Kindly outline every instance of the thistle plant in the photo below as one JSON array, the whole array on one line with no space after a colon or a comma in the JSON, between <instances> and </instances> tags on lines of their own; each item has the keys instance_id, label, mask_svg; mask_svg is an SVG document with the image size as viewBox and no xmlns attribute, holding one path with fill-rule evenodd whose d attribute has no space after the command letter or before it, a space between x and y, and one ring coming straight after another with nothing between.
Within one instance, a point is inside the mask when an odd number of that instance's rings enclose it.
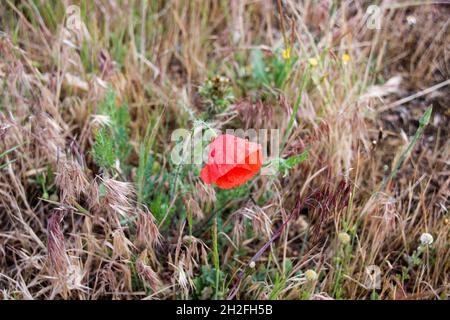
<instances>
[{"instance_id":1,"label":"thistle plant","mask_svg":"<svg viewBox=\"0 0 450 320\"><path fill-rule=\"evenodd\" d=\"M229 106L234 100L234 96L232 88L230 85L230 80L223 76L216 76L210 79L209 79L200 87L199 92L205 106L207 117L210 118L226 110Z\"/></svg>"}]
</instances>

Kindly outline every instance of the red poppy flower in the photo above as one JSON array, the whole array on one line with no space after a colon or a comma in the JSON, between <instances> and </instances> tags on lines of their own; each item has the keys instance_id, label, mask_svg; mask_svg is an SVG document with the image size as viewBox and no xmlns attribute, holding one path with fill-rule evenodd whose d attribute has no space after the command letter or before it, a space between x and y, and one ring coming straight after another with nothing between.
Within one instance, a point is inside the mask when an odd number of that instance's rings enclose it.
<instances>
[{"instance_id":1,"label":"red poppy flower","mask_svg":"<svg viewBox=\"0 0 450 320\"><path fill-rule=\"evenodd\" d=\"M208 162L202 170L200 176L203 181L208 184L215 183L218 187L226 189L240 186L257 174L262 165L262 158L261 145L229 134L217 136L209 147L209 151Z\"/></svg>"}]
</instances>

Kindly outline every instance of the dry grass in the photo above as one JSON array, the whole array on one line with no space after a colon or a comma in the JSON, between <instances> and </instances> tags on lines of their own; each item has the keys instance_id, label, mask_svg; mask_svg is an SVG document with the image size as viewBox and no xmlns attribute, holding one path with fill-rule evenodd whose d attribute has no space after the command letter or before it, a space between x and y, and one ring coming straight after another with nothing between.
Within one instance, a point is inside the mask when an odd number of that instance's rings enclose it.
<instances>
[{"instance_id":1,"label":"dry grass","mask_svg":"<svg viewBox=\"0 0 450 320\"><path fill-rule=\"evenodd\" d=\"M431 5L426 2L377 1L384 10L381 30L366 28L368 1L131 1L71 1L9 0L0 2L0 271L0 297L4 299L205 299L234 297L244 299L448 299L450 255L449 245L450 149L449 143L450 5ZM198 166L176 167L170 160L172 130L179 128L193 128L201 122L217 128L280 128L286 140L283 156L297 155L309 147L309 158L289 171L287 177L258 176L243 187L226 191L206 185L198 178ZM283 83L262 85L255 75L257 51L264 61L283 61L281 50L291 48L288 72ZM207 87L207 79L223 75L231 80L217 94L230 93L230 104L219 107ZM67 31L66 7L73 3L81 6L82 29ZM404 152L420 125L419 120L429 105L433 107L432 118L408 154ZM366 267L376 265L381 271L380 288L368 289ZM431 245L421 245L419 238L425 231L435 238ZM401 167L395 166L406 155ZM296 117L289 119L298 106Z\"/></svg>"}]
</instances>

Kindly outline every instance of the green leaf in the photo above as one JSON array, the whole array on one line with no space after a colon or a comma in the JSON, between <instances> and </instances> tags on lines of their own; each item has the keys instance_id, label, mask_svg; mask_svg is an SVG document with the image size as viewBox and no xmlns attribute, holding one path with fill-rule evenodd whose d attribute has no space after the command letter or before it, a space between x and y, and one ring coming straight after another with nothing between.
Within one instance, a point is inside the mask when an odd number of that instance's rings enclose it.
<instances>
[{"instance_id":1,"label":"green leaf","mask_svg":"<svg viewBox=\"0 0 450 320\"><path fill-rule=\"evenodd\" d=\"M109 85L105 97L99 105L98 114L109 117L110 123L99 131L96 136L97 140L93 148L92 152L94 156L94 161L101 167L105 169L110 169L114 164L116 158L120 160L121 169L125 172L129 172L128 159L132 149L129 137L129 129L130 117L127 103L118 108L116 101L116 95L111 86Z\"/></svg>"},{"instance_id":2,"label":"green leaf","mask_svg":"<svg viewBox=\"0 0 450 320\"><path fill-rule=\"evenodd\" d=\"M427 125L428 124L431 117L432 112L432 108L431 106L427 108L425 112L422 116L419 121L420 126L423 127Z\"/></svg>"},{"instance_id":3,"label":"green leaf","mask_svg":"<svg viewBox=\"0 0 450 320\"><path fill-rule=\"evenodd\" d=\"M285 160L285 165L290 169L294 167L296 165L308 159L309 155L309 149L304 150L301 154L292 156Z\"/></svg>"},{"instance_id":4,"label":"green leaf","mask_svg":"<svg viewBox=\"0 0 450 320\"><path fill-rule=\"evenodd\" d=\"M114 166L115 158L115 154L113 146L113 142L107 133L105 129L100 129L96 134L96 141L92 148L92 153L94 161L98 166L104 169L109 169Z\"/></svg>"},{"instance_id":5,"label":"green leaf","mask_svg":"<svg viewBox=\"0 0 450 320\"><path fill-rule=\"evenodd\" d=\"M12 152L21 146L23 144L19 144L21 145L18 145L9 149L4 152L0 154L0 159L8 154Z\"/></svg>"},{"instance_id":6,"label":"green leaf","mask_svg":"<svg viewBox=\"0 0 450 320\"><path fill-rule=\"evenodd\" d=\"M290 170L298 164L308 159L309 155L309 148L306 149L306 150L301 153L302 154L292 156L286 159L282 159L280 158L275 160L275 164L278 164L279 168L280 171L283 177L286 177L288 175L289 171Z\"/></svg>"},{"instance_id":7,"label":"green leaf","mask_svg":"<svg viewBox=\"0 0 450 320\"><path fill-rule=\"evenodd\" d=\"M7 150L0 154L0 159L8 154L12 152L21 146L23 144L21 144ZM13 160L7 162L1 165L0 166L0 170L4 169L6 167L10 164L14 163L17 159L13 159Z\"/></svg>"},{"instance_id":8,"label":"green leaf","mask_svg":"<svg viewBox=\"0 0 450 320\"><path fill-rule=\"evenodd\" d=\"M2 164L4 165L0 165L0 170L1 170L5 168L10 164L14 163L16 160L15 158L14 160L8 161L9 162Z\"/></svg>"},{"instance_id":9,"label":"green leaf","mask_svg":"<svg viewBox=\"0 0 450 320\"><path fill-rule=\"evenodd\" d=\"M263 59L263 55L261 50L260 49L252 50L251 59L253 76L256 81L261 84L262 83L268 83L268 76L266 70L266 66Z\"/></svg>"}]
</instances>

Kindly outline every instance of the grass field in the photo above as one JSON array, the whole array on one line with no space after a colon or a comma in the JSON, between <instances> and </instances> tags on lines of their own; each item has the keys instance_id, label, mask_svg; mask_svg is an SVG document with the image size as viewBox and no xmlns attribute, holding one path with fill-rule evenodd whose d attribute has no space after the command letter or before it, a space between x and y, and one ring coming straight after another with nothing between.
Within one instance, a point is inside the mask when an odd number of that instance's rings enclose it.
<instances>
[{"instance_id":1,"label":"grass field","mask_svg":"<svg viewBox=\"0 0 450 320\"><path fill-rule=\"evenodd\" d=\"M449 1L218 0L212 1L78 0L3 0L0 9L0 299L448 299L450 294L450 143L450 5ZM170 154L177 149L184 158L186 143L172 138L176 128L199 134L211 129L278 129L280 153L262 166L279 165L280 171L272 175L258 174L241 186L224 190L198 177L205 163L175 163Z\"/></svg>"}]
</instances>

